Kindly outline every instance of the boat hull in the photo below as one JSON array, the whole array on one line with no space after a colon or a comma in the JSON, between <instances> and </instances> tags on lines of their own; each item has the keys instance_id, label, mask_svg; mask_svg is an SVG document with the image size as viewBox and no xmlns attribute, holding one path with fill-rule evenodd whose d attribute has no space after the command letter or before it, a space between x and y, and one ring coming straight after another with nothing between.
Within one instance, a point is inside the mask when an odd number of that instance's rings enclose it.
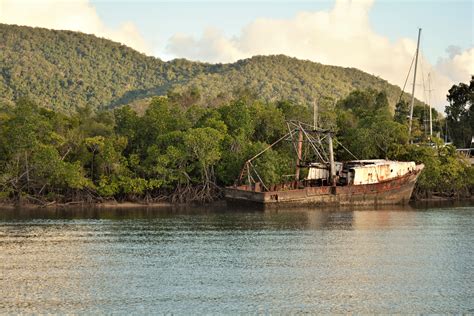
<instances>
[{"instance_id":1,"label":"boat hull","mask_svg":"<svg viewBox=\"0 0 474 316\"><path fill-rule=\"evenodd\" d=\"M258 204L266 206L288 205L300 206L304 205L313 206L329 206L333 205L348 206L357 206L397 204L405 204L409 201L418 177L423 169L423 165L417 166L416 170L401 177L373 184L338 186L333 187L329 186L310 187L262 192L257 192L254 190L249 190L247 186L229 187L225 189L225 197L230 203L253 204Z\"/></svg>"}]
</instances>

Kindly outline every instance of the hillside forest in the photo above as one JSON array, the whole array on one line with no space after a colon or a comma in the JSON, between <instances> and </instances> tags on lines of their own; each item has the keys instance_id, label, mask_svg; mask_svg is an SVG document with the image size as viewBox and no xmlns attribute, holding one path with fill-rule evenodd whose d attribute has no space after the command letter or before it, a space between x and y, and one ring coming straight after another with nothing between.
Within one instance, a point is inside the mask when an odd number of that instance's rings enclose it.
<instances>
[{"instance_id":1,"label":"hillside forest","mask_svg":"<svg viewBox=\"0 0 474 316\"><path fill-rule=\"evenodd\" d=\"M157 58L147 56L121 44L91 35L69 31L61 31L12 25L0 24L0 101L12 104L25 96L40 106L71 114L79 107L89 106L94 110L110 109L131 103L142 113L149 103L149 99L155 96L180 95L184 105L196 104L204 107L225 105L240 97L244 91L256 95L264 102L275 102L286 100L301 104L309 104L321 97L341 99L354 90L364 90L369 88L386 91L392 109L401 95L408 98L399 88L383 79L356 69L331 66L281 55L271 56L257 56L228 64L210 64L178 59L165 62Z\"/></svg>"}]
</instances>

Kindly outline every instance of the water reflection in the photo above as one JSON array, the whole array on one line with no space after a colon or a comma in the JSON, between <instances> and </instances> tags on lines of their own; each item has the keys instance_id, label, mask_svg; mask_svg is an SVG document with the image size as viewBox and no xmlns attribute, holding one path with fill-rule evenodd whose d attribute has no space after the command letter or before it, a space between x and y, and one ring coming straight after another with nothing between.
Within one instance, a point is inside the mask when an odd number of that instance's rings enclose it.
<instances>
[{"instance_id":1,"label":"water reflection","mask_svg":"<svg viewBox=\"0 0 474 316\"><path fill-rule=\"evenodd\" d=\"M81 219L94 220L145 220L179 218L186 218L197 217L218 229L235 228L235 225L244 225L241 229L259 229L265 226L280 228L318 229L323 228L330 229L334 228L351 229L355 214L362 214L366 211L372 211L378 213L370 216L366 219L383 218L389 212L400 211L407 212L416 210L409 206L392 206L375 209L359 208L330 208L314 209L302 208L258 210L250 208L227 208L225 204L219 204L209 207L188 207L184 206L180 207L102 208L85 207L71 208L24 208L0 210L0 221L28 221L36 219L45 220L77 220ZM197 230L202 222L188 221L190 225L197 224ZM246 221L250 216L253 221Z\"/></svg>"},{"instance_id":2,"label":"water reflection","mask_svg":"<svg viewBox=\"0 0 474 316\"><path fill-rule=\"evenodd\" d=\"M230 211L221 205L215 208L157 209L131 209L21 210L0 211L0 313L157 313L252 313L259 312L278 313L317 312L322 313L345 312L439 313L472 312L474 258L473 243L474 207L432 209L392 208L373 210L334 210L281 209L259 212L246 209Z\"/></svg>"}]
</instances>

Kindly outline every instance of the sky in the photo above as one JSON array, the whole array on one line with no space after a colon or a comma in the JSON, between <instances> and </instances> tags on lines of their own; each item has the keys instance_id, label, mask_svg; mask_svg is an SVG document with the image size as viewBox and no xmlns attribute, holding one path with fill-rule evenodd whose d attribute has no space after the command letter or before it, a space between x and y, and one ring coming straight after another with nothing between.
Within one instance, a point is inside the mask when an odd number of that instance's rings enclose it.
<instances>
[{"instance_id":1,"label":"sky","mask_svg":"<svg viewBox=\"0 0 474 316\"><path fill-rule=\"evenodd\" d=\"M216 0L212 1L104 0L0 0L0 23L14 24L80 31L121 42L146 54L166 60L181 58L210 62L231 62L256 55L283 54L326 64L357 68L385 79L391 83L403 87L416 47L418 28L422 28L420 59L416 89L416 96L425 101L430 101L441 112L446 104L446 92L453 84L468 82L474 71L474 2L467 0L419 0L415 1L397 0L285 1L281 0L245 1ZM414 81L410 77L408 85ZM428 73L431 80L428 85Z\"/></svg>"}]
</instances>

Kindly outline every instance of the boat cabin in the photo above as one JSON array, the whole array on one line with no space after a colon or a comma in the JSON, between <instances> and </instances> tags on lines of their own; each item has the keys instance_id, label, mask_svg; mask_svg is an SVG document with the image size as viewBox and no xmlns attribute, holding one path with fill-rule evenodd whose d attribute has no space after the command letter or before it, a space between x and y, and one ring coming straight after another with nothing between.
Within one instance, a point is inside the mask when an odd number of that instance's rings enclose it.
<instances>
[{"instance_id":1,"label":"boat cabin","mask_svg":"<svg viewBox=\"0 0 474 316\"><path fill-rule=\"evenodd\" d=\"M336 175L338 178L337 183L340 185L356 185L373 184L403 176L411 172L415 171L416 167L415 162L404 162L379 159L375 159L371 160L356 160L343 163L337 162L335 163ZM309 166L308 175L305 181L315 184L326 184L330 176L330 172L326 164L319 163L314 163Z\"/></svg>"}]
</instances>

